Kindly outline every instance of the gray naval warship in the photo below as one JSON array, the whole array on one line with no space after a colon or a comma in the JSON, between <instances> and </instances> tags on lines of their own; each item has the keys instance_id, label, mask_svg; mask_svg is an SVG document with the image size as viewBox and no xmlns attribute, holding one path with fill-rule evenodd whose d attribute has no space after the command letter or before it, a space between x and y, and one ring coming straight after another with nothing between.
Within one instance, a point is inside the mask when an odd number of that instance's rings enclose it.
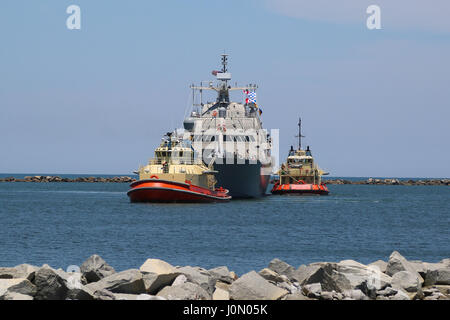
<instances>
[{"instance_id":1,"label":"gray naval warship","mask_svg":"<svg viewBox=\"0 0 450 320\"><path fill-rule=\"evenodd\" d=\"M227 70L228 55L223 53L221 61L221 70L211 72L216 77L216 81L201 82L199 86L191 85L193 101L191 114L184 120L184 137L190 140L197 157L202 157L203 161L212 170L216 171L217 183L230 191L230 195L234 198L253 198L265 195L266 191L273 169L274 160L271 153L272 145L272 139L267 130L262 127L261 117L261 110L256 103L256 92L257 86L253 84L239 87L228 85L232 75ZM244 99L242 103L230 101L230 91L242 91ZM217 95L216 101L203 103L203 97L204 91L214 91Z\"/></svg>"}]
</instances>

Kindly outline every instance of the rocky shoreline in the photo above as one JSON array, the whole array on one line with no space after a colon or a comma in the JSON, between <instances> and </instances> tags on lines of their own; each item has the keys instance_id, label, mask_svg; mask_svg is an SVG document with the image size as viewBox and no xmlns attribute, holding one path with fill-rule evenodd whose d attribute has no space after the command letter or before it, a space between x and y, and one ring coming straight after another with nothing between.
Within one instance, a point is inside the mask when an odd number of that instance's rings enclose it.
<instances>
[{"instance_id":1,"label":"rocky shoreline","mask_svg":"<svg viewBox=\"0 0 450 320\"><path fill-rule=\"evenodd\" d=\"M19 178L12 176L10 177L0 178L0 182L36 182L45 183L56 182L63 183L61 182L72 183L76 182L91 183L131 183L137 180L128 176L102 177L92 177L94 176L71 178L56 176L26 176L23 178ZM349 184L356 185L404 185L408 186L421 185L433 185L450 186L450 179L436 179L402 180L394 178L382 179L370 178L366 180L353 181L344 179L325 179L322 181L326 184L335 185Z\"/></svg>"},{"instance_id":2,"label":"rocky shoreline","mask_svg":"<svg viewBox=\"0 0 450 320\"><path fill-rule=\"evenodd\" d=\"M51 183L65 183L63 182L70 183L78 182L89 183L131 183L137 180L128 176L103 177L92 177L94 176L87 177L83 177L71 178L56 176L26 176L23 178L17 178L12 176L10 177L0 178L0 182L28 182Z\"/></svg>"},{"instance_id":3,"label":"rocky shoreline","mask_svg":"<svg viewBox=\"0 0 450 320\"><path fill-rule=\"evenodd\" d=\"M366 180L353 181L342 179L324 179L323 182L327 184L337 184L341 185L341 184L364 185L403 185L407 186L422 185L441 185L450 186L450 179L429 179L411 180L413 179L406 180L402 180L393 178L383 179L378 179L370 178Z\"/></svg>"},{"instance_id":4,"label":"rocky shoreline","mask_svg":"<svg viewBox=\"0 0 450 320\"><path fill-rule=\"evenodd\" d=\"M91 256L80 267L72 266L68 268L67 272L61 269L54 269L47 265L40 267L24 264L9 268L0 268L0 300L236 300L450 300L450 259L445 259L437 263L430 263L419 261L408 261L399 253L394 251L387 261L379 260L367 265L351 260L336 262L318 262L296 268L278 259L272 260L267 267L258 272L252 271L239 276L225 266L216 267L208 270L200 267L182 266L173 266L166 262L158 259L147 259L139 269L133 269L117 272L98 255Z\"/></svg>"}]
</instances>

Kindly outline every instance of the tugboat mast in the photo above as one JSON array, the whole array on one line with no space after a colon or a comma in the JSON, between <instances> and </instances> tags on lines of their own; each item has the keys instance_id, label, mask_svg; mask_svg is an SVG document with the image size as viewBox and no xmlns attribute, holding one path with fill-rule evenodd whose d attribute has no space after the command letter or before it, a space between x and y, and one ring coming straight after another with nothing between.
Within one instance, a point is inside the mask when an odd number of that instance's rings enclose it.
<instances>
[{"instance_id":1,"label":"tugboat mast","mask_svg":"<svg viewBox=\"0 0 450 320\"><path fill-rule=\"evenodd\" d=\"M304 137L306 137L301 134L301 119L299 116L298 129L299 127L298 135L295 137L298 137L299 141L298 139L298 149L301 150L301 138Z\"/></svg>"}]
</instances>

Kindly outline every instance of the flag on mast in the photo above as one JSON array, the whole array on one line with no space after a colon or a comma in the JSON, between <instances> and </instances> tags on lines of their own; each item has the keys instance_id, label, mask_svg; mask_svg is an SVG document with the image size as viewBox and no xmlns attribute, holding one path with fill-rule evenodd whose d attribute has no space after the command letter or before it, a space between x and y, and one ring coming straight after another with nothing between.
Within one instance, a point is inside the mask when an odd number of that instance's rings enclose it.
<instances>
[{"instance_id":1,"label":"flag on mast","mask_svg":"<svg viewBox=\"0 0 450 320\"><path fill-rule=\"evenodd\" d=\"M254 105L254 106L258 111L259 115L263 114L261 108L259 108L256 102L257 102L257 98L256 93L255 91L250 91L247 89L245 89L244 92L246 95L245 103L248 104L250 103Z\"/></svg>"}]
</instances>

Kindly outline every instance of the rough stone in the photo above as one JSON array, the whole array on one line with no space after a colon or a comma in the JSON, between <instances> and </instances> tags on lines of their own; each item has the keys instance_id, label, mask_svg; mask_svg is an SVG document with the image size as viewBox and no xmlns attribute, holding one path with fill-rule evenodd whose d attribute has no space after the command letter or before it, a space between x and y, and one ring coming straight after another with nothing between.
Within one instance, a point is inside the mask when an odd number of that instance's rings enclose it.
<instances>
[{"instance_id":1,"label":"rough stone","mask_svg":"<svg viewBox=\"0 0 450 320\"><path fill-rule=\"evenodd\" d=\"M264 278L269 281L275 282L276 283L283 282L283 279L279 274L272 270L268 268L265 268L258 272L263 278Z\"/></svg>"},{"instance_id":2,"label":"rough stone","mask_svg":"<svg viewBox=\"0 0 450 320\"><path fill-rule=\"evenodd\" d=\"M291 279L294 273L295 269L294 267L279 259L275 258L269 264L268 268L273 271L280 275L284 275Z\"/></svg>"},{"instance_id":3,"label":"rough stone","mask_svg":"<svg viewBox=\"0 0 450 320\"><path fill-rule=\"evenodd\" d=\"M399 252L395 251L390 255L389 260L386 269L386 274L390 276L392 276L396 273L402 271L408 271L414 273L416 273L420 278L420 276L416 270L416 268L402 256Z\"/></svg>"},{"instance_id":4,"label":"rough stone","mask_svg":"<svg viewBox=\"0 0 450 320\"><path fill-rule=\"evenodd\" d=\"M386 273L387 264L388 263L382 260L378 260L376 261L371 263L367 266L374 268L378 268L382 273Z\"/></svg>"},{"instance_id":5,"label":"rough stone","mask_svg":"<svg viewBox=\"0 0 450 320\"><path fill-rule=\"evenodd\" d=\"M37 270L35 274L34 283L37 288L37 291L35 297L36 300L62 300L66 299L69 290L63 278L54 270L46 265Z\"/></svg>"},{"instance_id":6,"label":"rough stone","mask_svg":"<svg viewBox=\"0 0 450 320\"><path fill-rule=\"evenodd\" d=\"M370 293L367 291L380 290L386 287L391 283L392 279L383 273L376 267L370 267L352 260L345 260L338 263L333 276L338 284L341 284L339 292L346 289L361 289L366 294ZM351 286L347 288L347 283L343 283L346 282Z\"/></svg>"},{"instance_id":7,"label":"rough stone","mask_svg":"<svg viewBox=\"0 0 450 320\"><path fill-rule=\"evenodd\" d=\"M312 265L305 266L307 265L302 265L296 270L292 273L292 276L293 280L297 282L301 285L313 274L318 271L321 267L321 266L316 264L312 264Z\"/></svg>"},{"instance_id":8,"label":"rough stone","mask_svg":"<svg viewBox=\"0 0 450 320\"><path fill-rule=\"evenodd\" d=\"M450 267L445 266L434 270L427 270L425 277L424 285L426 286L435 285L435 284L440 285L450 285Z\"/></svg>"},{"instance_id":9,"label":"rough stone","mask_svg":"<svg viewBox=\"0 0 450 320\"><path fill-rule=\"evenodd\" d=\"M10 293L17 293L25 295L32 296L32 297L36 295L37 288L27 279L23 278L16 278L12 279L0 279L0 295Z\"/></svg>"},{"instance_id":10,"label":"rough stone","mask_svg":"<svg viewBox=\"0 0 450 320\"><path fill-rule=\"evenodd\" d=\"M376 296L375 291L380 290L389 285L391 281L390 277L382 273L376 268L369 267L352 260L346 260L338 263L328 263L322 264L303 281L302 285L317 283L321 283L323 291L330 291L343 292L347 290L359 289L363 291L363 293L373 298Z\"/></svg>"},{"instance_id":11,"label":"rough stone","mask_svg":"<svg viewBox=\"0 0 450 320\"><path fill-rule=\"evenodd\" d=\"M131 269L116 273L115 273L102 279L99 281L89 284L85 286L91 289L101 289L109 291L113 293L120 293L137 294L146 293L146 290L143 278L143 276L139 270L135 269Z\"/></svg>"},{"instance_id":12,"label":"rough stone","mask_svg":"<svg viewBox=\"0 0 450 320\"><path fill-rule=\"evenodd\" d=\"M176 268L174 267L170 264L162 260L158 259L147 259L144 263L140 268L139 270L144 273L165 274L169 274L176 273Z\"/></svg>"},{"instance_id":13,"label":"rough stone","mask_svg":"<svg viewBox=\"0 0 450 320\"><path fill-rule=\"evenodd\" d=\"M94 254L85 261L83 263L80 268L81 272L86 279L88 283L95 282L115 273L114 268L109 265L98 255Z\"/></svg>"},{"instance_id":14,"label":"rough stone","mask_svg":"<svg viewBox=\"0 0 450 320\"><path fill-rule=\"evenodd\" d=\"M391 287L388 287L382 290L378 290L376 293L378 297L378 295L385 296L390 296L394 295L399 291Z\"/></svg>"},{"instance_id":15,"label":"rough stone","mask_svg":"<svg viewBox=\"0 0 450 320\"><path fill-rule=\"evenodd\" d=\"M27 264L22 264L12 268L10 267L4 268L0 268L0 279L24 278L32 282L34 279L35 272L39 269L38 267Z\"/></svg>"},{"instance_id":16,"label":"rough stone","mask_svg":"<svg viewBox=\"0 0 450 320\"><path fill-rule=\"evenodd\" d=\"M333 292L329 292L323 291L325 292L321 292L319 297L321 301L322 300L334 300L334 296Z\"/></svg>"},{"instance_id":17,"label":"rough stone","mask_svg":"<svg viewBox=\"0 0 450 320\"><path fill-rule=\"evenodd\" d=\"M176 285L180 285L186 282L187 282L187 277L185 275L181 274L177 276L171 285L176 286Z\"/></svg>"},{"instance_id":18,"label":"rough stone","mask_svg":"<svg viewBox=\"0 0 450 320\"><path fill-rule=\"evenodd\" d=\"M315 283L311 284L308 284L302 287L302 291L307 297L312 298L320 298L322 290L322 287L320 283Z\"/></svg>"},{"instance_id":19,"label":"rough stone","mask_svg":"<svg viewBox=\"0 0 450 320\"><path fill-rule=\"evenodd\" d=\"M394 274L392 278L392 287L395 289L402 289L406 291L407 292L416 292L420 290L421 289L421 285L418 278L417 277L416 273L414 273L407 271L399 271Z\"/></svg>"},{"instance_id":20,"label":"rough stone","mask_svg":"<svg viewBox=\"0 0 450 320\"><path fill-rule=\"evenodd\" d=\"M223 289L217 286L213 294L212 299L213 300L230 300L230 295L228 291Z\"/></svg>"},{"instance_id":21,"label":"rough stone","mask_svg":"<svg viewBox=\"0 0 450 320\"><path fill-rule=\"evenodd\" d=\"M98 282L94 282L87 285L82 288L86 293L87 294L92 297L93 300L116 300L115 294L99 286Z\"/></svg>"},{"instance_id":22,"label":"rough stone","mask_svg":"<svg viewBox=\"0 0 450 320\"><path fill-rule=\"evenodd\" d=\"M218 267L211 269L208 270L209 274L217 281L221 281L223 282L230 283L231 284L234 279L230 276L230 272L228 268L225 266L221 266L219 267Z\"/></svg>"},{"instance_id":23,"label":"rough stone","mask_svg":"<svg viewBox=\"0 0 450 320\"><path fill-rule=\"evenodd\" d=\"M214 291L216 280L210 273L208 270L198 267L184 266L186 267L177 268L177 272L183 274L187 277L188 281L197 284L207 291L210 296Z\"/></svg>"},{"instance_id":24,"label":"rough stone","mask_svg":"<svg viewBox=\"0 0 450 320\"><path fill-rule=\"evenodd\" d=\"M230 298L233 300L275 300L280 299L284 296L288 294L288 291L280 288L272 284L254 271L252 271L246 274L245 274L235 281L233 283L230 287Z\"/></svg>"},{"instance_id":25,"label":"rough stone","mask_svg":"<svg viewBox=\"0 0 450 320\"><path fill-rule=\"evenodd\" d=\"M162 289L157 295L158 297L162 297L169 300L209 300L211 297L211 295L199 285L191 282L187 282L180 285L174 286L167 286Z\"/></svg>"},{"instance_id":26,"label":"rough stone","mask_svg":"<svg viewBox=\"0 0 450 320\"><path fill-rule=\"evenodd\" d=\"M403 290L401 288L396 294L390 297L390 300L411 300L410 296Z\"/></svg>"},{"instance_id":27,"label":"rough stone","mask_svg":"<svg viewBox=\"0 0 450 320\"><path fill-rule=\"evenodd\" d=\"M345 290L343 293L343 294L345 298L349 298L352 300L368 300L369 298L359 289L355 289L351 290Z\"/></svg>"}]
</instances>

